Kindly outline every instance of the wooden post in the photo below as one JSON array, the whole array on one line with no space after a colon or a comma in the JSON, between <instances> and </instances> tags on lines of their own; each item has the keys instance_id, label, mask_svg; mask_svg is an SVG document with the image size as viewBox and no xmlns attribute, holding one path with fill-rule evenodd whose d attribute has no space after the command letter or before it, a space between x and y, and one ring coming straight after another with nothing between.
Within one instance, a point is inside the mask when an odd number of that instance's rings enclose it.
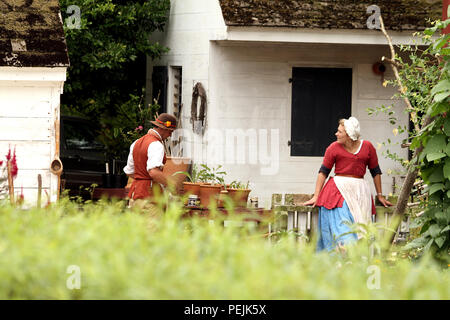
<instances>
[{"instance_id":1,"label":"wooden post","mask_svg":"<svg viewBox=\"0 0 450 320\"><path fill-rule=\"evenodd\" d=\"M42 185L42 179L41 174L38 174L38 187L37 204L37 208L41 208L41 201Z\"/></svg>"},{"instance_id":2,"label":"wooden post","mask_svg":"<svg viewBox=\"0 0 450 320\"><path fill-rule=\"evenodd\" d=\"M50 167L50 172L56 175L57 177L57 201L59 200L60 194L60 190L61 176L63 169L63 165L59 157L60 135L60 120L58 111L56 108L55 113L55 119L54 123L55 129L55 153L54 160L51 162Z\"/></svg>"}]
</instances>

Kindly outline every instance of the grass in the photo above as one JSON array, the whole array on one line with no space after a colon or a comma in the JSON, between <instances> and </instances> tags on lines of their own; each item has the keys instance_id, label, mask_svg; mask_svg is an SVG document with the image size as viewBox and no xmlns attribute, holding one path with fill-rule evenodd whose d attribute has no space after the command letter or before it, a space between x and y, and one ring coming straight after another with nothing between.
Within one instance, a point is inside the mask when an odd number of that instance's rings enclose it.
<instances>
[{"instance_id":1,"label":"grass","mask_svg":"<svg viewBox=\"0 0 450 320\"><path fill-rule=\"evenodd\" d=\"M58 204L45 209L24 210L3 204L0 209L0 299L269 299L450 299L449 269L440 269L428 256L415 263L392 255L371 257L366 242L349 247L346 254L315 253L313 245L300 245L288 235L270 243L258 230L248 228L223 228L219 222L211 224L205 219L182 219L179 204L172 201L163 216L152 225L150 216L125 208L121 202L111 203L104 201L82 205L63 200ZM69 289L74 273L67 269L76 265L80 272L80 289ZM379 289L369 289L377 280L374 275L379 270Z\"/></svg>"}]
</instances>

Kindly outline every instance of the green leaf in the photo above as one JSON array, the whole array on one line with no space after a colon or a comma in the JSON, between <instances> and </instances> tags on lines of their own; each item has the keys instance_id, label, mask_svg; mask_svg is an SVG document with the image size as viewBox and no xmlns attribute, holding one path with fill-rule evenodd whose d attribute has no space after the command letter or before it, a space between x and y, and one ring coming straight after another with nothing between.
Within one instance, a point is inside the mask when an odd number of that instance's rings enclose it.
<instances>
[{"instance_id":1,"label":"green leaf","mask_svg":"<svg viewBox=\"0 0 450 320\"><path fill-rule=\"evenodd\" d=\"M427 35L431 36L432 35L436 32L437 28L435 25L434 27L428 28L423 31L424 34Z\"/></svg>"},{"instance_id":2,"label":"green leaf","mask_svg":"<svg viewBox=\"0 0 450 320\"><path fill-rule=\"evenodd\" d=\"M440 166L434 169L432 174L428 177L429 182L435 183L444 181L443 166Z\"/></svg>"},{"instance_id":3,"label":"green leaf","mask_svg":"<svg viewBox=\"0 0 450 320\"><path fill-rule=\"evenodd\" d=\"M427 238L423 237L420 237L415 239L406 245L405 245L404 249L406 250L419 248L424 246L429 240Z\"/></svg>"},{"instance_id":4,"label":"green leaf","mask_svg":"<svg viewBox=\"0 0 450 320\"><path fill-rule=\"evenodd\" d=\"M429 203L436 203L441 201L441 194L437 192L436 193L429 195Z\"/></svg>"},{"instance_id":5,"label":"green leaf","mask_svg":"<svg viewBox=\"0 0 450 320\"><path fill-rule=\"evenodd\" d=\"M429 111L430 113L428 114L432 117L437 116L441 117L444 112L448 111L448 103L444 102L446 101L440 101L442 102L431 104L430 103Z\"/></svg>"},{"instance_id":6,"label":"green leaf","mask_svg":"<svg viewBox=\"0 0 450 320\"><path fill-rule=\"evenodd\" d=\"M436 102L440 102L442 101L450 95L450 91L446 91L435 95L433 101Z\"/></svg>"},{"instance_id":7,"label":"green leaf","mask_svg":"<svg viewBox=\"0 0 450 320\"><path fill-rule=\"evenodd\" d=\"M441 222L447 222L447 216L446 212L442 211L440 211L435 214L436 219Z\"/></svg>"},{"instance_id":8,"label":"green leaf","mask_svg":"<svg viewBox=\"0 0 450 320\"><path fill-rule=\"evenodd\" d=\"M428 153L427 155L427 159L429 162L440 159L446 156L446 154L441 152L437 152L435 153Z\"/></svg>"},{"instance_id":9,"label":"green leaf","mask_svg":"<svg viewBox=\"0 0 450 320\"><path fill-rule=\"evenodd\" d=\"M119 128L116 128L115 126L113 133L114 138L117 138L119 134Z\"/></svg>"},{"instance_id":10,"label":"green leaf","mask_svg":"<svg viewBox=\"0 0 450 320\"><path fill-rule=\"evenodd\" d=\"M450 179L450 158L447 158L445 162L445 164L443 168L443 173L445 178Z\"/></svg>"},{"instance_id":11,"label":"green leaf","mask_svg":"<svg viewBox=\"0 0 450 320\"><path fill-rule=\"evenodd\" d=\"M445 56L446 56L450 54L450 48L446 47L447 48L442 48L441 51L442 57L443 55L445 60Z\"/></svg>"},{"instance_id":12,"label":"green leaf","mask_svg":"<svg viewBox=\"0 0 450 320\"><path fill-rule=\"evenodd\" d=\"M436 134L438 135L435 135L427 142L423 152L426 154L430 153L434 153L441 152L447 147L447 139L445 135L441 134Z\"/></svg>"},{"instance_id":13,"label":"green leaf","mask_svg":"<svg viewBox=\"0 0 450 320\"><path fill-rule=\"evenodd\" d=\"M450 180L447 180L445 183L445 189L450 191Z\"/></svg>"},{"instance_id":14,"label":"green leaf","mask_svg":"<svg viewBox=\"0 0 450 320\"><path fill-rule=\"evenodd\" d=\"M430 226L430 221L428 221L424 223L420 231L420 234L425 234L428 230Z\"/></svg>"},{"instance_id":15,"label":"green leaf","mask_svg":"<svg viewBox=\"0 0 450 320\"><path fill-rule=\"evenodd\" d=\"M449 143L444 150L445 153L449 156L450 156L450 143Z\"/></svg>"},{"instance_id":16,"label":"green leaf","mask_svg":"<svg viewBox=\"0 0 450 320\"><path fill-rule=\"evenodd\" d=\"M450 230L450 225L447 226L443 229L442 229L440 233L442 233L446 232Z\"/></svg>"},{"instance_id":17,"label":"green leaf","mask_svg":"<svg viewBox=\"0 0 450 320\"><path fill-rule=\"evenodd\" d=\"M437 244L439 248L442 248L442 246L445 242L446 238L445 234L444 236L439 237L435 239L434 240L436 244Z\"/></svg>"},{"instance_id":18,"label":"green leaf","mask_svg":"<svg viewBox=\"0 0 450 320\"><path fill-rule=\"evenodd\" d=\"M432 237L435 238L439 235L441 230L437 224L432 224L429 229L429 232Z\"/></svg>"},{"instance_id":19,"label":"green leaf","mask_svg":"<svg viewBox=\"0 0 450 320\"><path fill-rule=\"evenodd\" d=\"M444 123L444 131L447 136L450 136L450 114L446 119ZM448 146L447 144L447 149L449 148L450 144L450 142Z\"/></svg>"},{"instance_id":20,"label":"green leaf","mask_svg":"<svg viewBox=\"0 0 450 320\"><path fill-rule=\"evenodd\" d=\"M444 189L444 184L440 183L436 183L438 184L434 184L430 186L429 191L429 195L430 195L436 192Z\"/></svg>"},{"instance_id":21,"label":"green leaf","mask_svg":"<svg viewBox=\"0 0 450 320\"><path fill-rule=\"evenodd\" d=\"M431 90L431 94L433 95L442 91L450 91L450 80L446 79L441 81Z\"/></svg>"},{"instance_id":22,"label":"green leaf","mask_svg":"<svg viewBox=\"0 0 450 320\"><path fill-rule=\"evenodd\" d=\"M430 239L426 246L424 247L424 251L430 250L429 249L433 243L434 241L434 239Z\"/></svg>"},{"instance_id":23,"label":"green leaf","mask_svg":"<svg viewBox=\"0 0 450 320\"><path fill-rule=\"evenodd\" d=\"M444 37L438 41L435 42L433 46L434 51L435 50L438 50L442 48L443 46L447 44L448 40L448 36L446 36Z\"/></svg>"}]
</instances>

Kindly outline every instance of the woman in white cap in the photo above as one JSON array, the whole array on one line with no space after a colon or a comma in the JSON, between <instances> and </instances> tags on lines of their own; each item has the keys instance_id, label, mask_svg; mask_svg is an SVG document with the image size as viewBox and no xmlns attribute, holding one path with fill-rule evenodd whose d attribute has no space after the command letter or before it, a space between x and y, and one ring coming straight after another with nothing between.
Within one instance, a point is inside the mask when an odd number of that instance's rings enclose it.
<instances>
[{"instance_id":1,"label":"woman in white cap","mask_svg":"<svg viewBox=\"0 0 450 320\"><path fill-rule=\"evenodd\" d=\"M326 150L323 162L318 175L315 191L313 198L303 204L306 205L319 206L319 229L320 235L317 247L318 251L325 250L329 251L348 242L354 241L361 237L361 234L352 233L349 224L358 223L368 224L371 220L371 215L375 213L375 208L368 183L363 178L368 167L373 178L378 200L386 207L393 205L382 196L381 171L378 162L376 150L368 140L360 140L360 126L357 118L351 117L347 119L341 119L336 133L337 141L333 142ZM325 182L333 166L335 167L335 177Z\"/></svg>"}]
</instances>

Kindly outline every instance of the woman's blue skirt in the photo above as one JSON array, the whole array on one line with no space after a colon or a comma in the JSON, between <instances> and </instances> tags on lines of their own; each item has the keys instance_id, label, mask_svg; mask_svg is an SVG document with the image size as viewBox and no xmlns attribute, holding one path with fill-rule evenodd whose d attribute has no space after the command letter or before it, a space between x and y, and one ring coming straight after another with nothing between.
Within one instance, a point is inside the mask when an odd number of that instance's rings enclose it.
<instances>
[{"instance_id":1,"label":"woman's blue skirt","mask_svg":"<svg viewBox=\"0 0 450 320\"><path fill-rule=\"evenodd\" d=\"M345 200L342 207L340 209L339 207L329 210L324 207L319 207L318 227L319 231L319 238L317 246L317 251L325 250L330 251L334 249L338 243L342 245L350 242L357 241L357 233L348 233L352 231L349 225L354 223L354 219Z\"/></svg>"}]
</instances>

